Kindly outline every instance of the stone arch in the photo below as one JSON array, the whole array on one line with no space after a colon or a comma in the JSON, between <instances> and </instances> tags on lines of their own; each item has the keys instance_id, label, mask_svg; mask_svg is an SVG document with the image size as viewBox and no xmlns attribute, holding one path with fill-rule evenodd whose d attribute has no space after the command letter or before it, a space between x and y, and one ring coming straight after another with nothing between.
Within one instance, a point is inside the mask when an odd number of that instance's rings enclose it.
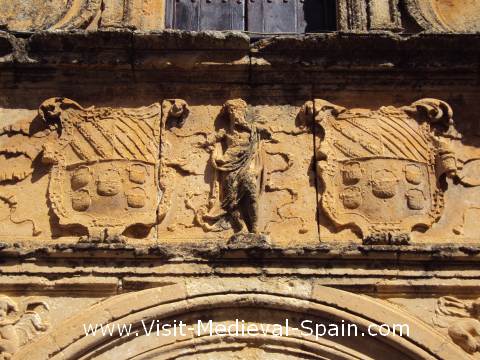
<instances>
[{"instance_id":1,"label":"stone arch","mask_svg":"<svg viewBox=\"0 0 480 360\"><path fill-rule=\"evenodd\" d=\"M469 358L463 351L429 326L400 309L381 301L335 289L321 286L293 289L252 286L241 284L228 287L220 282L205 289L187 284L178 284L114 296L65 321L15 354L14 359L29 359L33 360L54 359L70 360L85 359L209 359L213 357L219 359L259 358L265 359L385 359L386 355L390 359L458 359ZM246 325L255 324L260 330L258 336L244 336L232 333L228 336L214 335L198 334L196 330L184 332L188 335L155 336L155 325L151 336L146 336L142 324L151 325L153 320L172 324L175 319L193 327L199 318L207 325L210 318L213 324L231 324L235 319L244 320ZM354 324L362 331L366 331L369 324L405 324L409 326L409 334L405 336L392 335L384 337L359 336L319 337L301 335L295 328L304 320L311 320L312 324ZM139 336L120 337L117 332L112 336L85 336L83 324L132 324L132 329L139 329ZM286 318L289 322L281 337L272 324L282 323Z\"/></svg>"}]
</instances>

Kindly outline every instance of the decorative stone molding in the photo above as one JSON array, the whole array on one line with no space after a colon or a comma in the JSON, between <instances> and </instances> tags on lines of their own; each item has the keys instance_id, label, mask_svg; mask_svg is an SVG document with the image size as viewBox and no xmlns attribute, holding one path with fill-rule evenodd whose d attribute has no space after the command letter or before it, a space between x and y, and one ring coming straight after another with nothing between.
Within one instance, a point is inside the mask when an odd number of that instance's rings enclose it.
<instances>
[{"instance_id":1,"label":"decorative stone molding","mask_svg":"<svg viewBox=\"0 0 480 360\"><path fill-rule=\"evenodd\" d=\"M228 358L229 351L237 351L243 356L247 355L241 351L249 350L249 354L254 354L262 348L274 359L276 354L281 353L293 359L303 356L316 359L335 356L342 358L374 358L380 354L386 354L395 359L413 358L418 359L467 359L465 353L453 344L446 342L444 337L430 327L393 305L365 297L326 287L290 286L281 283L267 285L256 280L233 283L220 281L206 289L195 280L177 284L116 296L97 304L60 324L54 329L17 353L14 359L21 359L28 354L30 360L55 359L77 359L81 356L102 356L113 359L127 350L130 357L143 355L160 359L192 355L199 351L220 358ZM197 319L211 319L216 324L230 325L238 318L249 324L266 327L267 323L285 322L286 318L290 319L288 335L280 337L273 334L271 328L254 339L231 335L228 342L223 342L221 336L202 336L189 329L183 338L179 333L167 337L143 336L141 324L157 320L163 323L172 319L181 320L189 327L197 327ZM301 336L295 329L305 318L317 323L349 323L357 325L364 332L369 324L407 324L410 328L409 335L380 337L359 336L355 338ZM123 338L116 336L85 336L84 324L132 324L132 328L139 330L139 335Z\"/></svg>"},{"instance_id":2,"label":"decorative stone molding","mask_svg":"<svg viewBox=\"0 0 480 360\"><path fill-rule=\"evenodd\" d=\"M402 31L401 17L398 0L340 0L337 2L338 30L349 31L387 30L396 31Z\"/></svg>"}]
</instances>

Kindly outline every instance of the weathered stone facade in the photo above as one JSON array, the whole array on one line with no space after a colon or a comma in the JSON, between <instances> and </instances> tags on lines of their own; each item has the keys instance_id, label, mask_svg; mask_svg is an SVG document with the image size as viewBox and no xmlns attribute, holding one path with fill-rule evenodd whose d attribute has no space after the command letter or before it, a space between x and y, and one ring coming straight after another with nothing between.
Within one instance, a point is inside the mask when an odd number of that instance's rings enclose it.
<instances>
[{"instance_id":1,"label":"weathered stone facade","mask_svg":"<svg viewBox=\"0 0 480 360\"><path fill-rule=\"evenodd\" d=\"M337 32L270 36L230 31L191 32L167 29L164 0L104 0L40 1L0 0L0 359L462 359L480 359L480 156L480 34L480 5L474 0L337 0ZM364 331L371 324L408 325L409 334L382 336L304 336L299 329L306 318L314 324L354 324ZM239 322L269 329L254 336L198 335L198 318L225 327ZM150 336L141 331L146 321L163 323L184 322L188 327L186 335ZM87 324L131 324L137 335L85 335ZM274 333L272 324L282 324L282 337Z\"/></svg>"}]
</instances>

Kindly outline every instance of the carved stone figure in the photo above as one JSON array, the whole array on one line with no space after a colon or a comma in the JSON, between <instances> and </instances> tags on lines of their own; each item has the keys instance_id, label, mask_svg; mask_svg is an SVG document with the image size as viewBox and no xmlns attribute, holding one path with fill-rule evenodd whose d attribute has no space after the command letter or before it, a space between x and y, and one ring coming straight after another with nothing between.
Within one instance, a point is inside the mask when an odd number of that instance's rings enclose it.
<instances>
[{"instance_id":1,"label":"carved stone figure","mask_svg":"<svg viewBox=\"0 0 480 360\"><path fill-rule=\"evenodd\" d=\"M247 104L242 99L228 100L223 107L223 111L228 120L227 128L219 130L208 144L213 145L211 155L211 164L215 171L215 178L210 197L209 210L201 216L200 222L209 230L221 230L228 226L227 218L231 220L234 229L238 232L249 232L258 233L259 209L259 200L264 190L265 169L261 135L256 125L247 119ZM213 221L215 225L208 225Z\"/></svg>"},{"instance_id":2,"label":"carved stone figure","mask_svg":"<svg viewBox=\"0 0 480 360\"><path fill-rule=\"evenodd\" d=\"M9 360L20 347L29 341L40 332L45 332L48 328L48 324L44 322L35 309L40 306L47 310L49 309L45 302L32 300L28 300L19 305L7 296L0 296L0 360Z\"/></svg>"},{"instance_id":3,"label":"carved stone figure","mask_svg":"<svg viewBox=\"0 0 480 360\"><path fill-rule=\"evenodd\" d=\"M441 215L443 208L443 190L440 184L442 176L455 177L457 173L457 158L450 148L450 139L460 137L454 127L451 108L447 103L434 99L422 99L409 106L398 108L390 106L376 110L360 109L346 109L323 100L307 103L303 112L315 113L315 122L323 129L324 137L316 151L317 173L322 184L321 207L338 229L349 227L361 233L366 242L403 243L408 242L410 231L415 228L429 228Z\"/></svg>"},{"instance_id":4,"label":"carved stone figure","mask_svg":"<svg viewBox=\"0 0 480 360\"><path fill-rule=\"evenodd\" d=\"M161 107L157 104L137 109L84 108L72 100L61 98L52 98L44 102L40 107L39 114L45 122L57 125L58 139L45 143L43 147L42 162L52 165L48 194L52 209L58 218L61 226L80 225L87 227L90 238L107 239L117 239L130 226L139 224L149 228L157 223L157 209L162 194L159 190ZM185 104L177 108L175 103L164 114L166 119L170 116L181 118Z\"/></svg>"},{"instance_id":5,"label":"carved stone figure","mask_svg":"<svg viewBox=\"0 0 480 360\"><path fill-rule=\"evenodd\" d=\"M446 317L450 317L457 318L447 324L449 335L455 343L464 349L467 353L474 353L480 351L480 298L470 302L466 301L463 301L452 296L445 296L437 300L436 314L437 318ZM435 323L440 326L446 327L436 320Z\"/></svg>"}]
</instances>

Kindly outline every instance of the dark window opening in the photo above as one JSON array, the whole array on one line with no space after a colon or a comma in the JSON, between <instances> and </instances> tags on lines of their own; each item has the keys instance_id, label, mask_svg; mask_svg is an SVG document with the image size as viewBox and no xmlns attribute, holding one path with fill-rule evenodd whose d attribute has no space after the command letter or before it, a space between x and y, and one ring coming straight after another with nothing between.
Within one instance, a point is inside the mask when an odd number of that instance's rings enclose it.
<instances>
[{"instance_id":1,"label":"dark window opening","mask_svg":"<svg viewBox=\"0 0 480 360\"><path fill-rule=\"evenodd\" d=\"M297 33L333 31L337 29L337 22L336 17L337 7L336 0L167 0L167 28L198 31L203 30L240 30L258 33Z\"/></svg>"}]
</instances>

